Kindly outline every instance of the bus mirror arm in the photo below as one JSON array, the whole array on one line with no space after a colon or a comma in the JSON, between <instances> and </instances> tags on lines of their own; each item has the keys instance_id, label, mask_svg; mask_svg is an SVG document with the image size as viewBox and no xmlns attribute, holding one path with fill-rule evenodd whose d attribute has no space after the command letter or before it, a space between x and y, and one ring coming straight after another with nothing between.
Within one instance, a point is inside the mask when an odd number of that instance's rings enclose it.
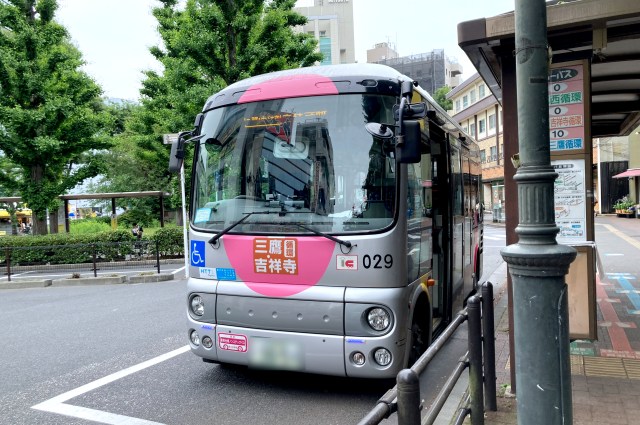
<instances>
[{"instance_id":1,"label":"bus mirror arm","mask_svg":"<svg viewBox=\"0 0 640 425\"><path fill-rule=\"evenodd\" d=\"M179 172L183 164L185 154L184 149L185 145L199 140L205 135L198 135L194 137L191 137L197 129L195 129L191 131L186 131L180 132L178 136L178 140L171 145L171 150L169 160L169 171L173 173ZM188 136L189 138L187 140L185 140Z\"/></svg>"}]
</instances>

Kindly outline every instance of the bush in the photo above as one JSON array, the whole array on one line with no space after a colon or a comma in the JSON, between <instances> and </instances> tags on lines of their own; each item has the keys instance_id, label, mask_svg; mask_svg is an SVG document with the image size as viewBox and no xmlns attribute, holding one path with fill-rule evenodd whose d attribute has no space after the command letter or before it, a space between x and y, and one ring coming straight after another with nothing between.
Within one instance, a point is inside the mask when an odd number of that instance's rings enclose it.
<instances>
[{"instance_id":1,"label":"bush","mask_svg":"<svg viewBox=\"0 0 640 425\"><path fill-rule=\"evenodd\" d=\"M161 256L180 256L184 255L184 247L183 228L175 226L166 226L166 227L158 229L150 238L158 244L158 248Z\"/></svg>"},{"instance_id":2,"label":"bush","mask_svg":"<svg viewBox=\"0 0 640 425\"><path fill-rule=\"evenodd\" d=\"M111 230L110 219L109 217L109 223L105 223L105 221L101 219L93 218L84 219L70 220L70 233L74 234L78 234L97 233Z\"/></svg>"},{"instance_id":3,"label":"bush","mask_svg":"<svg viewBox=\"0 0 640 425\"><path fill-rule=\"evenodd\" d=\"M633 206L636 204L633 201L629 199L628 195L627 195L617 201L612 207L616 210L628 210Z\"/></svg>"},{"instance_id":4,"label":"bush","mask_svg":"<svg viewBox=\"0 0 640 425\"><path fill-rule=\"evenodd\" d=\"M45 235L34 235L22 237L6 236L0 238L0 267L6 260L6 248L12 248L11 258L13 264L67 264L91 262L93 258L93 248L86 245L96 244L96 254L99 261L109 261L122 258L128 254L133 253L137 241L130 230L119 229L95 233L65 233ZM161 228L152 236L143 235L144 246L146 253L155 252L155 243L158 243L160 256L182 256L184 251L183 245L182 230L183 229L173 226L168 228Z\"/></svg>"}]
</instances>

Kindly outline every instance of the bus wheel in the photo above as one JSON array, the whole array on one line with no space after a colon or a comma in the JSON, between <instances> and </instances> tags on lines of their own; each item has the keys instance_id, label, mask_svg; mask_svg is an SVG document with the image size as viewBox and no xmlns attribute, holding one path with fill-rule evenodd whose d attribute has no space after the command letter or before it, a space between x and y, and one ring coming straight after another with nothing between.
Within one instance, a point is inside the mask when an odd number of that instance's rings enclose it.
<instances>
[{"instance_id":1,"label":"bus wheel","mask_svg":"<svg viewBox=\"0 0 640 425\"><path fill-rule=\"evenodd\" d=\"M420 320L420 318L414 316L411 329L411 346L408 361L408 367L411 367L427 349L430 344L430 330L424 320Z\"/></svg>"}]
</instances>

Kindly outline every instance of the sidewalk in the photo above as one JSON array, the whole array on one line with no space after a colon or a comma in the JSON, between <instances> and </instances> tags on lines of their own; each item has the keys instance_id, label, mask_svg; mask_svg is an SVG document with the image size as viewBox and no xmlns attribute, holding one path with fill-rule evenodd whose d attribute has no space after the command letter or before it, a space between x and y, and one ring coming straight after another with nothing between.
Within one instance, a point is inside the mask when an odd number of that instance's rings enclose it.
<instances>
[{"instance_id":1,"label":"sidewalk","mask_svg":"<svg viewBox=\"0 0 640 425\"><path fill-rule=\"evenodd\" d=\"M573 343L571 349L573 425L598 425L607 424L640 425L640 352L635 351L635 358L601 356L610 350L611 341L605 336L596 342L577 341ZM489 279L497 287L502 289L494 294L496 305L495 311L496 329L496 369L498 400L496 412L485 412L485 425L517 424L517 409L516 398L510 394L509 327L506 290L507 266L503 263ZM598 319L601 320L601 301L610 302L610 299L604 300L598 299ZM598 279L596 285L607 285ZM629 327L636 329L636 323L632 322ZM590 355L574 354L588 351ZM464 423L471 424L468 417Z\"/></svg>"}]
</instances>

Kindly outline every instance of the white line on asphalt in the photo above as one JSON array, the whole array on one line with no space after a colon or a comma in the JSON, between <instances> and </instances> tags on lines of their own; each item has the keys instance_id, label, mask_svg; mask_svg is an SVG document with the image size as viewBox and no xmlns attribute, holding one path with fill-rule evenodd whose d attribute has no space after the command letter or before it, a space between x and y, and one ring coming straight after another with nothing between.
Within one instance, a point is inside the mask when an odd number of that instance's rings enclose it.
<instances>
[{"instance_id":1,"label":"white line on asphalt","mask_svg":"<svg viewBox=\"0 0 640 425\"><path fill-rule=\"evenodd\" d=\"M604 224L604 225L608 230L629 243L635 247L640 249L640 243L634 239L626 235L618 230L612 226L608 224Z\"/></svg>"},{"instance_id":2,"label":"white line on asphalt","mask_svg":"<svg viewBox=\"0 0 640 425\"><path fill-rule=\"evenodd\" d=\"M187 345L180 348L117 372L57 396L31 407L35 409L109 424L125 425L159 424L159 423L136 418L133 418L102 411L64 404L65 401L69 400L125 377L189 351L190 347Z\"/></svg>"}]
</instances>

